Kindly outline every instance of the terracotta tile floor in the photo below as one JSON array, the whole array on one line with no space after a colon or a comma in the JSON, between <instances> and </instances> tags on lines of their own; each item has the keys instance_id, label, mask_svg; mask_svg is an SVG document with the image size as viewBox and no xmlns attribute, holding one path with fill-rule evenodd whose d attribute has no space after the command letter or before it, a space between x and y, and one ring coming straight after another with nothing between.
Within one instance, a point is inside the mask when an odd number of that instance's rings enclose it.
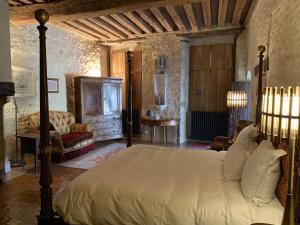
<instances>
[{"instance_id":1,"label":"terracotta tile floor","mask_svg":"<svg viewBox=\"0 0 300 225\"><path fill-rule=\"evenodd\" d=\"M36 220L35 216L39 213L39 205L40 201L39 196L39 174L32 172L35 170L31 169L27 173L16 178L8 182L0 187L0 225L31 225L36 224ZM60 167L55 165L51 168L53 168L53 182L54 180L52 187L55 194L61 188L65 186L73 179L77 176L84 172L86 170L70 168Z\"/></svg>"}]
</instances>

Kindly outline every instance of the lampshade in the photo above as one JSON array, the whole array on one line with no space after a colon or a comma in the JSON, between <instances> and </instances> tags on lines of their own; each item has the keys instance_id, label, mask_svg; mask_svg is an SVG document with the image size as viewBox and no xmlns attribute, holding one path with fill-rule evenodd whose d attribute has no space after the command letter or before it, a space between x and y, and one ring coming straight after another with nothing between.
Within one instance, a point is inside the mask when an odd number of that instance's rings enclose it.
<instances>
[{"instance_id":1,"label":"lampshade","mask_svg":"<svg viewBox=\"0 0 300 225\"><path fill-rule=\"evenodd\" d=\"M286 89L282 87L281 88L273 87L266 87L263 95L262 110L262 114L261 129L265 136L277 137L284 138L290 138L294 140L298 137L299 123L300 114L299 113L299 109L300 91L299 87L293 88L289 87Z\"/></svg>"},{"instance_id":2,"label":"lampshade","mask_svg":"<svg viewBox=\"0 0 300 225\"><path fill-rule=\"evenodd\" d=\"M247 105L247 93L244 91L228 91L227 94L227 107L232 108L245 108Z\"/></svg>"}]
</instances>

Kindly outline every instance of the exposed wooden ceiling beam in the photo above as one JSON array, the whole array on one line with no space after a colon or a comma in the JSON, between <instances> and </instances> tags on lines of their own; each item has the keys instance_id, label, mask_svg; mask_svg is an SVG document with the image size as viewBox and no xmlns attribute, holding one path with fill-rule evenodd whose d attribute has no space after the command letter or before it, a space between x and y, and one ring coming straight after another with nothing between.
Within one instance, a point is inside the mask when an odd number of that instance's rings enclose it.
<instances>
[{"instance_id":1,"label":"exposed wooden ceiling beam","mask_svg":"<svg viewBox=\"0 0 300 225\"><path fill-rule=\"evenodd\" d=\"M219 0L219 4L218 17L218 26L224 26L225 24L226 15L227 11L228 4L228 0Z\"/></svg>"},{"instance_id":2,"label":"exposed wooden ceiling beam","mask_svg":"<svg viewBox=\"0 0 300 225\"><path fill-rule=\"evenodd\" d=\"M150 9L151 11L158 20L163 26L166 30L170 32L174 30L172 28L171 26L167 20L161 13L159 9L160 8L154 8Z\"/></svg>"},{"instance_id":3,"label":"exposed wooden ceiling beam","mask_svg":"<svg viewBox=\"0 0 300 225\"><path fill-rule=\"evenodd\" d=\"M152 8L157 7L163 7L167 5L177 5L187 3L199 2L201 0L126 0L128 1L120 0L104 0L100 1L96 0L61 0L47 3L35 4L25 6L15 7L10 7L10 19L17 23L21 24L36 23L34 16L34 12L38 9L43 8L49 13L50 17L50 23L57 22L88 18L120 13L134 11L140 9Z\"/></svg>"},{"instance_id":4,"label":"exposed wooden ceiling beam","mask_svg":"<svg viewBox=\"0 0 300 225\"><path fill-rule=\"evenodd\" d=\"M180 37L185 37L193 39L194 38L200 38L213 36L226 35L233 35L241 33L243 31L243 27L239 26L226 26L228 27L216 28L206 28L198 32L190 32L180 33L176 35Z\"/></svg>"},{"instance_id":5,"label":"exposed wooden ceiling beam","mask_svg":"<svg viewBox=\"0 0 300 225\"><path fill-rule=\"evenodd\" d=\"M211 27L212 23L211 25L211 13L210 0L202 0L202 6L203 12L204 22L206 27Z\"/></svg>"},{"instance_id":6,"label":"exposed wooden ceiling beam","mask_svg":"<svg viewBox=\"0 0 300 225\"><path fill-rule=\"evenodd\" d=\"M143 31L135 24L125 16L122 14L111 14L113 15L109 15L116 20L121 24L127 28L135 34L143 34Z\"/></svg>"},{"instance_id":7,"label":"exposed wooden ceiling beam","mask_svg":"<svg viewBox=\"0 0 300 225\"><path fill-rule=\"evenodd\" d=\"M56 27L60 28L68 32L72 32L70 33L75 34L79 36L89 40L98 41L99 39L99 37L95 36L94 35L83 31L78 28L71 25L67 23L63 22L58 22L53 25L58 26Z\"/></svg>"},{"instance_id":8,"label":"exposed wooden ceiling beam","mask_svg":"<svg viewBox=\"0 0 300 225\"><path fill-rule=\"evenodd\" d=\"M124 13L129 19L139 27L146 33L151 34L149 33L153 33L154 30L153 29L150 25L145 22L137 12L133 11L134 12L130 12Z\"/></svg>"},{"instance_id":9,"label":"exposed wooden ceiling beam","mask_svg":"<svg viewBox=\"0 0 300 225\"><path fill-rule=\"evenodd\" d=\"M21 5L19 2L12 0L8 0L8 3L11 5L16 6Z\"/></svg>"},{"instance_id":10,"label":"exposed wooden ceiling beam","mask_svg":"<svg viewBox=\"0 0 300 225\"><path fill-rule=\"evenodd\" d=\"M144 9L146 10L137 10L137 14L138 12L139 14L143 19L144 20L151 26L153 27L151 28L154 28L156 32L164 32L164 28L163 27L159 22L155 16L153 16L153 15L149 9Z\"/></svg>"},{"instance_id":11,"label":"exposed wooden ceiling beam","mask_svg":"<svg viewBox=\"0 0 300 225\"><path fill-rule=\"evenodd\" d=\"M89 18L89 20L96 24L96 25L101 26L105 28L118 37L125 38L125 39L128 38L128 35L124 33L115 27L113 26L109 23L100 18L96 17L97 18Z\"/></svg>"},{"instance_id":12,"label":"exposed wooden ceiling beam","mask_svg":"<svg viewBox=\"0 0 300 225\"><path fill-rule=\"evenodd\" d=\"M236 0L236 3L233 15L232 22L233 25L238 25L240 20L243 9L246 3L246 0Z\"/></svg>"},{"instance_id":13,"label":"exposed wooden ceiling beam","mask_svg":"<svg viewBox=\"0 0 300 225\"><path fill-rule=\"evenodd\" d=\"M118 29L128 35L128 37L132 37L134 36L134 32L133 32L125 26L124 26L112 17L110 16L100 16L99 18L110 24Z\"/></svg>"},{"instance_id":14,"label":"exposed wooden ceiling beam","mask_svg":"<svg viewBox=\"0 0 300 225\"><path fill-rule=\"evenodd\" d=\"M189 4L184 4L183 6L186 12L186 14L192 29L192 31L196 32L198 30L197 23L196 21L194 12L192 4L188 3Z\"/></svg>"},{"instance_id":15,"label":"exposed wooden ceiling beam","mask_svg":"<svg viewBox=\"0 0 300 225\"><path fill-rule=\"evenodd\" d=\"M33 4L31 1L27 0L20 0L18 1L25 3L23 4L28 4L29 5Z\"/></svg>"},{"instance_id":16,"label":"exposed wooden ceiling beam","mask_svg":"<svg viewBox=\"0 0 300 225\"><path fill-rule=\"evenodd\" d=\"M121 37L118 35L116 35L109 31L103 28L97 24L96 24L92 21L88 19L79 19L78 21L83 24L84 24L88 27L98 32L108 36L111 39L118 39Z\"/></svg>"},{"instance_id":17,"label":"exposed wooden ceiling beam","mask_svg":"<svg viewBox=\"0 0 300 225\"><path fill-rule=\"evenodd\" d=\"M73 21L67 21L66 23L73 26L74 27L80 29L82 31L86 32L90 34L92 34L97 37L101 40L111 39L110 38L110 37L89 27L77 20Z\"/></svg>"},{"instance_id":18,"label":"exposed wooden ceiling beam","mask_svg":"<svg viewBox=\"0 0 300 225\"><path fill-rule=\"evenodd\" d=\"M180 17L176 11L174 7L175 6L167 6L165 7L175 23L179 31L185 31L185 27Z\"/></svg>"}]
</instances>

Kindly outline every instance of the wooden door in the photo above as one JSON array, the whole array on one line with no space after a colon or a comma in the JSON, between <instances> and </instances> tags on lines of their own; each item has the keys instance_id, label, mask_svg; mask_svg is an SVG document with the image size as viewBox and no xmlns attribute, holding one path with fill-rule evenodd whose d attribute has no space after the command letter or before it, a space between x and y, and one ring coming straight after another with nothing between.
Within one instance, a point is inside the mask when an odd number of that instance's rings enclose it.
<instances>
[{"instance_id":1,"label":"wooden door","mask_svg":"<svg viewBox=\"0 0 300 225\"><path fill-rule=\"evenodd\" d=\"M227 91L230 90L233 79L232 68L232 44L221 44L217 45L195 46L191 46L190 57L190 72L189 105L189 111L215 112L222 112L227 110L226 105L226 99Z\"/></svg>"},{"instance_id":2,"label":"wooden door","mask_svg":"<svg viewBox=\"0 0 300 225\"><path fill-rule=\"evenodd\" d=\"M142 52L140 51L135 51L133 52L132 65L132 82L132 90L133 88L132 95L132 105L133 109L136 109L141 110L142 104Z\"/></svg>"},{"instance_id":3,"label":"wooden door","mask_svg":"<svg viewBox=\"0 0 300 225\"><path fill-rule=\"evenodd\" d=\"M127 107L127 84L126 67L127 69L126 62L126 52L124 51L118 51L114 52L115 51L111 52L111 60L110 58L111 64L111 77L122 78L122 109L126 109Z\"/></svg>"}]
</instances>

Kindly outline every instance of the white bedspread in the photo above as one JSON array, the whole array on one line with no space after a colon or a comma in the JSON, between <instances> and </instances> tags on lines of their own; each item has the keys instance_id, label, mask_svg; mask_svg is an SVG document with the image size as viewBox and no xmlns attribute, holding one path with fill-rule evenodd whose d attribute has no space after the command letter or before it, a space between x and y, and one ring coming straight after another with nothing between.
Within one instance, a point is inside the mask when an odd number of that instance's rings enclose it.
<instances>
[{"instance_id":1,"label":"white bedspread","mask_svg":"<svg viewBox=\"0 0 300 225\"><path fill-rule=\"evenodd\" d=\"M240 183L235 181L223 182L222 169L224 154L213 151L205 151L186 150L148 145L136 145L126 150L124 150L73 180L56 198L54 203L56 211L70 224L119 225L249 225L254 222L265 222L277 225L281 223L283 209L276 197L269 205L258 208L245 200L241 192Z\"/></svg>"}]
</instances>

